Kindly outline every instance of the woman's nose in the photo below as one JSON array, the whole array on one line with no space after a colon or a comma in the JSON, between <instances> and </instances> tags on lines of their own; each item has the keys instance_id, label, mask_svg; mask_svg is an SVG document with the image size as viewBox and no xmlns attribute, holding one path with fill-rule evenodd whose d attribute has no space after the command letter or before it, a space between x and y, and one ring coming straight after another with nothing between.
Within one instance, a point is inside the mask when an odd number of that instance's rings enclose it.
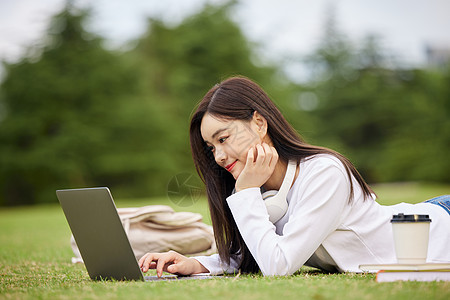
<instances>
[{"instance_id":1,"label":"woman's nose","mask_svg":"<svg viewBox=\"0 0 450 300\"><path fill-rule=\"evenodd\" d=\"M222 147L217 147L216 150L215 155L215 159L218 165L223 165L223 161L224 163L226 160L226 154L223 150Z\"/></svg>"}]
</instances>

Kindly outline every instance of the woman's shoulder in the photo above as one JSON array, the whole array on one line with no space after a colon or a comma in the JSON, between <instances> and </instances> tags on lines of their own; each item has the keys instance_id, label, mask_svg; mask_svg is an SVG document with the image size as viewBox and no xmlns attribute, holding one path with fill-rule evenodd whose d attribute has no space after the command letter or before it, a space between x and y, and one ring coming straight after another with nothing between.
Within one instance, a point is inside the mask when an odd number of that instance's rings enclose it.
<instances>
[{"instance_id":1,"label":"woman's shoulder","mask_svg":"<svg viewBox=\"0 0 450 300\"><path fill-rule=\"evenodd\" d=\"M318 155L313 155L305 158L300 162L300 166L304 168L304 169L313 168L337 167L338 169L345 170L345 168L342 162L341 162L339 158L331 154L316 154Z\"/></svg>"},{"instance_id":2,"label":"woman's shoulder","mask_svg":"<svg viewBox=\"0 0 450 300\"><path fill-rule=\"evenodd\" d=\"M318 154L316 155L310 156L303 159L300 163L300 177L304 180L314 177L322 177L326 174L328 177L336 179L340 178L347 183L348 176L344 165L339 158L331 154Z\"/></svg>"}]
</instances>

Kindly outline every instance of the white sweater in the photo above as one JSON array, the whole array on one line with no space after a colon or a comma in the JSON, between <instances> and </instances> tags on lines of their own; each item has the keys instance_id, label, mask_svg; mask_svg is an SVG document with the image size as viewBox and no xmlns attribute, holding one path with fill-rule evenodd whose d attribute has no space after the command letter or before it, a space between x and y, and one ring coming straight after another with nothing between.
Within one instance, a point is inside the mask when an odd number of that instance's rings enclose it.
<instances>
[{"instance_id":1,"label":"white sweater","mask_svg":"<svg viewBox=\"0 0 450 300\"><path fill-rule=\"evenodd\" d=\"M434 204L411 204L403 203L391 206L382 206L372 199L363 200L363 192L353 177L354 199L349 203L350 186L348 176L342 163L336 157L329 155L317 155L301 162L299 175L290 190L287 199L289 206L287 213L275 225L271 223L259 188L245 189L228 197L227 202L242 236L246 244L264 275L288 275L294 273L303 265L309 265L331 271L350 272L362 272L357 266L364 264L395 263L396 261L390 220L393 214L401 213L410 214L427 214L432 218L427 262L450 262L450 216L444 209ZM212 274L231 273L237 271L239 263L233 260L230 265L223 264L216 253L211 256L194 257Z\"/></svg>"}]
</instances>

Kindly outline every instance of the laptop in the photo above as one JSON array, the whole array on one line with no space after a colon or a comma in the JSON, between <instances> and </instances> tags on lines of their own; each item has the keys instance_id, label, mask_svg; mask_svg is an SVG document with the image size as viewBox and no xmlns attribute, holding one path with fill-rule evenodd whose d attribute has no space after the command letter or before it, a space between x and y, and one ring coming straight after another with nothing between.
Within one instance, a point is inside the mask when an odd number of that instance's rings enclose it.
<instances>
[{"instance_id":1,"label":"laptop","mask_svg":"<svg viewBox=\"0 0 450 300\"><path fill-rule=\"evenodd\" d=\"M97 188L92 188L57 190L56 193L78 247L88 273L91 279L96 280L127 280L146 281L169 280L192 279L204 279L218 277L204 274L188 276L164 275L160 278L156 276L144 276L139 266L119 216L110 190L106 187L101 187Z\"/></svg>"}]
</instances>

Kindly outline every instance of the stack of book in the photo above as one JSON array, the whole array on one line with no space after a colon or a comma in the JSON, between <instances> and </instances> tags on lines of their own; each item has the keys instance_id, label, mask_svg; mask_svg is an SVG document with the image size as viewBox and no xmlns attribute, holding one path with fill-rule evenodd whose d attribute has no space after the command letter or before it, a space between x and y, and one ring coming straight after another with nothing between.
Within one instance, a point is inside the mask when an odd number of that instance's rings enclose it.
<instances>
[{"instance_id":1,"label":"stack of book","mask_svg":"<svg viewBox=\"0 0 450 300\"><path fill-rule=\"evenodd\" d=\"M372 264L360 265L359 267L362 271L369 272L377 271L376 280L378 282L408 281L450 281L450 263L426 263L424 264Z\"/></svg>"}]
</instances>

